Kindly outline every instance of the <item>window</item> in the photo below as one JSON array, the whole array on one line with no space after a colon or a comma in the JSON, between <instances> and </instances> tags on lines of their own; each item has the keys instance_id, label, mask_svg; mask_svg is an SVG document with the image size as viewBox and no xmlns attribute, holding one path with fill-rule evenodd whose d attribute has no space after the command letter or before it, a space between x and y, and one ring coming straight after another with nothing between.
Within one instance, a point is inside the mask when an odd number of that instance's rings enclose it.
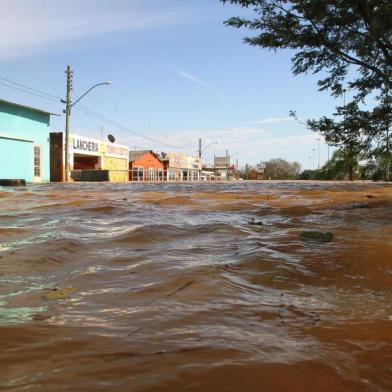
<instances>
[{"instance_id":1,"label":"window","mask_svg":"<svg viewBox=\"0 0 392 392\"><path fill-rule=\"evenodd\" d=\"M168 177L169 181L175 181L177 178L177 173L176 171L172 169L173 170L168 170Z\"/></svg>"},{"instance_id":2,"label":"window","mask_svg":"<svg viewBox=\"0 0 392 392\"><path fill-rule=\"evenodd\" d=\"M155 173L153 168L149 168L148 171L148 181L155 181Z\"/></svg>"},{"instance_id":3,"label":"window","mask_svg":"<svg viewBox=\"0 0 392 392\"><path fill-rule=\"evenodd\" d=\"M34 176L37 177L41 177L41 147L39 146L34 146Z\"/></svg>"},{"instance_id":4,"label":"window","mask_svg":"<svg viewBox=\"0 0 392 392\"><path fill-rule=\"evenodd\" d=\"M159 168L157 172L158 180L159 181L163 181L163 170Z\"/></svg>"},{"instance_id":5,"label":"window","mask_svg":"<svg viewBox=\"0 0 392 392\"><path fill-rule=\"evenodd\" d=\"M134 173L136 182L137 181L143 181L144 173L144 168L142 167L134 167Z\"/></svg>"}]
</instances>

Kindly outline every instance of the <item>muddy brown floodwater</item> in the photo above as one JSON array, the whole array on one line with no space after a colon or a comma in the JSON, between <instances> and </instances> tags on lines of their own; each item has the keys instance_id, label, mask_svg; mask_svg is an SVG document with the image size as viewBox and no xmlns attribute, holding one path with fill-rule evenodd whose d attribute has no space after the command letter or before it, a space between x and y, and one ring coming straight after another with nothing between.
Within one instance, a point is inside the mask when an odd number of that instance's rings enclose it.
<instances>
[{"instance_id":1,"label":"muddy brown floodwater","mask_svg":"<svg viewBox=\"0 0 392 392\"><path fill-rule=\"evenodd\" d=\"M373 184L268 182L233 184L52 184L0 189L0 391L340 391L392 391L392 186ZM332 232L334 237L323 242L299 237L303 231Z\"/></svg>"}]
</instances>

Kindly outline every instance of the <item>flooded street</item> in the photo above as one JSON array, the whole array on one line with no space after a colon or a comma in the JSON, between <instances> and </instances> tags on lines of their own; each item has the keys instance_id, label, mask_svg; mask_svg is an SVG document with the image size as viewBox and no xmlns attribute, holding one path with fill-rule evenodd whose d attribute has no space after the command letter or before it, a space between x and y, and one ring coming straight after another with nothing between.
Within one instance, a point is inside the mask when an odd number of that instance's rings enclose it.
<instances>
[{"instance_id":1,"label":"flooded street","mask_svg":"<svg viewBox=\"0 0 392 392\"><path fill-rule=\"evenodd\" d=\"M262 391L390 391L392 387L392 186L377 184L255 182L234 184L62 184L32 185L25 188L0 188L0 391ZM323 242L301 238L303 231L332 232L334 239Z\"/></svg>"}]
</instances>

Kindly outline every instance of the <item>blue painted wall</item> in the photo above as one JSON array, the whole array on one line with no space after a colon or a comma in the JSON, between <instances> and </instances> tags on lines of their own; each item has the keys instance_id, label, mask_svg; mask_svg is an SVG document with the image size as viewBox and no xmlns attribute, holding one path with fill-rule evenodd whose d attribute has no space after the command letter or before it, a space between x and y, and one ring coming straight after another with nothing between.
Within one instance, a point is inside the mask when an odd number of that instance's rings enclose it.
<instances>
[{"instance_id":1,"label":"blue painted wall","mask_svg":"<svg viewBox=\"0 0 392 392\"><path fill-rule=\"evenodd\" d=\"M0 179L25 179L31 182L33 178L31 170L32 170L31 162L33 162L33 143L31 142L13 140L2 138L0 135Z\"/></svg>"},{"instance_id":2,"label":"blue painted wall","mask_svg":"<svg viewBox=\"0 0 392 392\"><path fill-rule=\"evenodd\" d=\"M23 107L6 102L0 101L0 179L15 178L20 178L30 182L34 180L34 159L33 157L34 145L41 145L41 177L42 181L50 181L50 153L49 144L50 122L50 114Z\"/></svg>"}]
</instances>

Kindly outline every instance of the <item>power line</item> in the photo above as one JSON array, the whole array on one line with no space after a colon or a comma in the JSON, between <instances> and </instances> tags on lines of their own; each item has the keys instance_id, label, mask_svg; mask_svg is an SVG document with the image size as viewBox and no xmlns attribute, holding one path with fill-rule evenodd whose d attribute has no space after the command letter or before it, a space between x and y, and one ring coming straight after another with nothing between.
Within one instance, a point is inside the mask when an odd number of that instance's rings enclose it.
<instances>
[{"instance_id":1,"label":"power line","mask_svg":"<svg viewBox=\"0 0 392 392\"><path fill-rule=\"evenodd\" d=\"M79 105L74 107L78 109L79 110L84 111L84 113L97 118L111 125L124 130L133 134L141 138L146 139L152 142L168 146L169 147L177 149L181 149L183 148L152 138L132 130L125 126L107 118L104 116L100 114L95 112L85 105L79 104Z\"/></svg>"},{"instance_id":2,"label":"power line","mask_svg":"<svg viewBox=\"0 0 392 392\"><path fill-rule=\"evenodd\" d=\"M141 138L176 149L185 149L178 146L172 145L172 144L155 139L132 130L125 126L107 118L100 114L95 112L85 105L80 104L75 107L86 115L90 117L94 117L111 125L131 133ZM4 82L0 82L0 85L16 90L21 92L39 97L54 102L59 103L61 98L52 94L43 91L26 85L6 78L0 77L0 79ZM14 85L7 84L9 83Z\"/></svg>"},{"instance_id":3,"label":"power line","mask_svg":"<svg viewBox=\"0 0 392 392\"><path fill-rule=\"evenodd\" d=\"M16 90L24 93L32 95L58 103L60 101L57 99L52 98L48 96L47 96L37 93L35 93L31 91L27 91L21 88L16 87L5 83L0 82L0 85Z\"/></svg>"},{"instance_id":4,"label":"power line","mask_svg":"<svg viewBox=\"0 0 392 392\"><path fill-rule=\"evenodd\" d=\"M39 94L47 96L51 98L55 98L56 100L60 100L61 98L52 94L44 92L44 91L25 85L21 83L17 82L1 77L0 76L0 80L5 81L5 82L14 84L17 86L22 87L25 89L27 89ZM13 87L9 86L7 87L11 87L11 88Z\"/></svg>"},{"instance_id":5,"label":"power line","mask_svg":"<svg viewBox=\"0 0 392 392\"><path fill-rule=\"evenodd\" d=\"M88 112L85 110L78 108L81 114L82 114L86 117L85 118L89 120L92 125L93 122L98 129L98 121L97 123L98 118L97 117L92 115ZM104 126L100 125L101 129L101 133L103 132L103 127ZM102 141L103 139L102 133L101 135ZM111 123L110 125L112 125ZM147 150L147 147L146 148Z\"/></svg>"}]
</instances>

